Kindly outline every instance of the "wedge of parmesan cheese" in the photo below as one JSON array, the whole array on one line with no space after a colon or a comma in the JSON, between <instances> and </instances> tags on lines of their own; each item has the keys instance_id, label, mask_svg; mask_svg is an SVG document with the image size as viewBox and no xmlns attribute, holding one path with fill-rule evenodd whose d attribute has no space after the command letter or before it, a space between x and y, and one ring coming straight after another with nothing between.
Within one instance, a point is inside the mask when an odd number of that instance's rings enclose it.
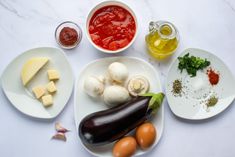
<instances>
[{"instance_id":1,"label":"wedge of parmesan cheese","mask_svg":"<svg viewBox=\"0 0 235 157\"><path fill-rule=\"evenodd\" d=\"M24 86L26 86L38 72L42 67L46 65L46 64L49 60L48 58L44 57L38 57L36 58L32 58L27 61L23 66L21 73L21 78Z\"/></svg>"}]
</instances>

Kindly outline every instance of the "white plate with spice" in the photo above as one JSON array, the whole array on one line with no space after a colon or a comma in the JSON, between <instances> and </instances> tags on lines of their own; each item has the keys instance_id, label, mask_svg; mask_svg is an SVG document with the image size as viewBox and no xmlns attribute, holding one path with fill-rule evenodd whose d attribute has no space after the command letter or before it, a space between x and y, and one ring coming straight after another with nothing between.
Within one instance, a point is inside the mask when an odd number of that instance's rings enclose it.
<instances>
[{"instance_id":1,"label":"white plate with spice","mask_svg":"<svg viewBox=\"0 0 235 157\"><path fill-rule=\"evenodd\" d=\"M210 62L210 65L200 70L197 71L196 76L192 77L188 73L185 69L182 71L178 68L179 60L177 59L174 61L169 70L166 82L166 96L170 107L172 112L177 116L186 119L195 120L206 119L215 116L223 111L231 104L235 97L235 80L232 74L223 61L213 54L203 50L193 48L189 48L182 52L179 57L182 57L188 53L190 57L191 56L200 57L201 59L205 59Z\"/></svg>"},{"instance_id":2,"label":"white plate with spice","mask_svg":"<svg viewBox=\"0 0 235 157\"><path fill-rule=\"evenodd\" d=\"M114 62L119 62L124 64L127 68L129 72L129 78L133 75L142 75L146 77L149 81L150 85L150 92L161 92L162 90L160 80L158 73L150 64L143 60L137 58L131 57L111 57L109 58L99 59L88 64L79 75L78 79L75 86L75 102L74 107L76 127L78 128L80 122L83 118L89 114L99 111L104 110L108 108L101 99L93 99L86 94L84 90L84 80L89 76L99 76L105 74L109 65ZM151 121L154 125L157 130L157 139L153 145L146 151L139 150L134 154L137 156L145 153L149 151L157 145L161 138L163 130L164 124L164 108L163 103L161 107ZM112 156L113 143L101 146L94 147L82 144L81 139L80 141L81 143L87 151L95 156L103 157L107 157Z\"/></svg>"},{"instance_id":3,"label":"white plate with spice","mask_svg":"<svg viewBox=\"0 0 235 157\"><path fill-rule=\"evenodd\" d=\"M6 68L2 75L1 80L2 88L6 96L14 107L23 113L27 115L35 118L44 119L50 119L54 118L62 111L70 97L72 93L74 79L71 67L63 51L59 49L50 47L39 47L41 48L36 48L28 50L29 51L24 52L14 59ZM59 80L55 82L56 87L57 89L56 93L52 94L53 100L53 105L49 107L44 107L41 101L36 99L32 92L32 88L38 85L46 85L49 81L47 75L47 70L53 69L58 71L60 76ZM24 64L30 59L39 57L45 57L49 59L48 63L46 63L26 86L23 85L21 77L21 72Z\"/></svg>"}]
</instances>

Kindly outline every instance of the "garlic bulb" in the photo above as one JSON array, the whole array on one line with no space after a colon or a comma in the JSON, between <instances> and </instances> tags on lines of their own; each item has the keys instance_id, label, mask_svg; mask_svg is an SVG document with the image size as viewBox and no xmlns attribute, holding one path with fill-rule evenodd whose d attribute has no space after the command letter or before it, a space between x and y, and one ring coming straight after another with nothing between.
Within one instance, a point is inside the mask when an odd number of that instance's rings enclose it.
<instances>
[{"instance_id":1,"label":"garlic bulb","mask_svg":"<svg viewBox=\"0 0 235 157\"><path fill-rule=\"evenodd\" d=\"M135 96L136 96L147 93L149 89L149 82L146 77L139 75L137 75L133 77L128 81L127 88L130 94L130 95Z\"/></svg>"},{"instance_id":2,"label":"garlic bulb","mask_svg":"<svg viewBox=\"0 0 235 157\"><path fill-rule=\"evenodd\" d=\"M103 98L105 103L110 107L112 107L123 103L127 101L128 101L129 97L129 93L128 92L124 87L116 85L111 85L113 86L106 87L103 94Z\"/></svg>"},{"instance_id":3,"label":"garlic bulb","mask_svg":"<svg viewBox=\"0 0 235 157\"><path fill-rule=\"evenodd\" d=\"M127 67L123 64L118 62L113 62L113 63L109 65L108 70L109 75L113 81L116 81L118 83L122 83L127 79L128 75L128 71Z\"/></svg>"},{"instance_id":4,"label":"garlic bulb","mask_svg":"<svg viewBox=\"0 0 235 157\"><path fill-rule=\"evenodd\" d=\"M87 78L86 79L84 83L84 89L87 94L92 97L97 97L101 95L102 95L102 94L104 90L104 84L97 78L93 76L91 76Z\"/></svg>"}]
</instances>

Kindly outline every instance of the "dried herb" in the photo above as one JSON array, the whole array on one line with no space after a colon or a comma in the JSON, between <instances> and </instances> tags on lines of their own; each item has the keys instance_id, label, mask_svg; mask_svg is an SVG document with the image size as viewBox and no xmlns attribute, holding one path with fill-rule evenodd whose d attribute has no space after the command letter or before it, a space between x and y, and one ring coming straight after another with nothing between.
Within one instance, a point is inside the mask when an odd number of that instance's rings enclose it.
<instances>
[{"instance_id":1,"label":"dried herb","mask_svg":"<svg viewBox=\"0 0 235 157\"><path fill-rule=\"evenodd\" d=\"M214 96L211 97L207 100L206 105L207 107L211 107L216 105L218 101L218 98Z\"/></svg>"},{"instance_id":2,"label":"dried herb","mask_svg":"<svg viewBox=\"0 0 235 157\"><path fill-rule=\"evenodd\" d=\"M174 95L181 95L182 91L182 87L183 89L182 85L182 81L178 79L174 81L173 84L172 91Z\"/></svg>"},{"instance_id":3,"label":"dried herb","mask_svg":"<svg viewBox=\"0 0 235 157\"><path fill-rule=\"evenodd\" d=\"M199 57L191 56L190 57L188 52L187 54L186 54L182 57L178 57L179 62L178 67L181 71L182 73L183 69L186 69L187 73L192 77L196 76L197 71L200 70L201 70L206 67L210 65L210 61L207 61L207 59L203 59Z\"/></svg>"}]
</instances>

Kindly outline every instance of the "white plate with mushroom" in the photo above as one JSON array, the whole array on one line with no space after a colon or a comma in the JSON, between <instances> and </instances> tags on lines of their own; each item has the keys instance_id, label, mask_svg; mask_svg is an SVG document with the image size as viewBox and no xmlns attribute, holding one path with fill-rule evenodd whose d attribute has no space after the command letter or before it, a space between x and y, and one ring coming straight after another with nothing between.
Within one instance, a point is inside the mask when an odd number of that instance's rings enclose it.
<instances>
[{"instance_id":1,"label":"white plate with mushroom","mask_svg":"<svg viewBox=\"0 0 235 157\"><path fill-rule=\"evenodd\" d=\"M71 67L63 51L57 48L47 47L42 47L38 48L34 48L24 52L14 59L6 68L2 75L1 80L2 87L4 92L6 96L14 107L23 113L27 115L35 118L44 119L51 119L56 117L62 111L70 97L72 93L73 89L74 79Z\"/></svg>"},{"instance_id":2,"label":"white plate with mushroom","mask_svg":"<svg viewBox=\"0 0 235 157\"><path fill-rule=\"evenodd\" d=\"M91 113L107 109L113 106L117 101L121 101L126 102L126 90L130 95L134 95L137 93L131 89L134 83L136 88L144 84L147 88L143 87L142 90L146 90L149 86L149 91L154 93L162 91L160 80L158 73L150 64L143 60L137 58L131 57L111 57L109 58L99 59L88 64L79 75L75 87L75 103L74 105L75 119L77 130L80 122L84 117ZM164 121L164 107L163 104L151 121L156 128L157 132L157 138L155 142L150 149L146 151L138 150L135 154L135 156L143 154L147 152L156 146L160 139L163 131ZM112 156L113 143L101 146L95 147L88 146L82 144L81 140L79 139L81 143L87 151L95 156L105 157L108 156ZM136 80L140 81L135 85L135 81L130 84L130 79ZM119 98L114 96L116 92L121 92L121 94L116 94L122 96ZM128 71L123 67L119 63L124 64ZM103 86L101 85L103 80L106 84ZM114 76L114 75L118 73L118 76ZM146 78L148 81L144 82Z\"/></svg>"}]
</instances>

